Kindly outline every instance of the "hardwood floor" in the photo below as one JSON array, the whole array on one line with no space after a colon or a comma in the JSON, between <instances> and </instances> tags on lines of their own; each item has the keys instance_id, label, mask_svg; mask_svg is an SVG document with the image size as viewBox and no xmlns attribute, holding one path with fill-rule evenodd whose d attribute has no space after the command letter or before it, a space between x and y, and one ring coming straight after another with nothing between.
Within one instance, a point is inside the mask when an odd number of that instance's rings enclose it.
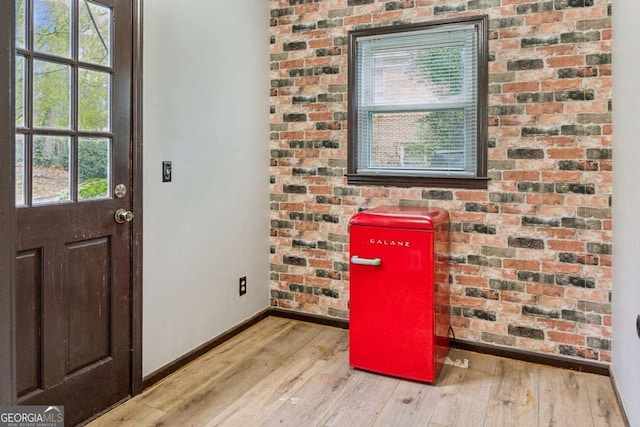
<instances>
[{"instance_id":1,"label":"hardwood floor","mask_svg":"<svg viewBox=\"0 0 640 427\"><path fill-rule=\"evenodd\" d=\"M446 364L435 386L387 377L352 369L348 365L348 331L330 327L274 317L269 317L236 336L139 395L92 422L88 426L199 426L290 426L295 427L318 426L423 426L427 427L462 426L484 427L567 426L625 426L609 378L457 350L451 350L450 359L469 360L468 369Z\"/></svg>"}]
</instances>

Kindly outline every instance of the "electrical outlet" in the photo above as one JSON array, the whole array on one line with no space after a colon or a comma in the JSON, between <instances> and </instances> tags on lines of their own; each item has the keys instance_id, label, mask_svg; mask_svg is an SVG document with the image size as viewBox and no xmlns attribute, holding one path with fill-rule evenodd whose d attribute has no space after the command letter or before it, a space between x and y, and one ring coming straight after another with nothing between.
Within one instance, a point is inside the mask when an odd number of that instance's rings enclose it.
<instances>
[{"instance_id":1,"label":"electrical outlet","mask_svg":"<svg viewBox=\"0 0 640 427\"><path fill-rule=\"evenodd\" d=\"M637 317L636 324L636 328L638 337L640 338L640 313Z\"/></svg>"},{"instance_id":2,"label":"electrical outlet","mask_svg":"<svg viewBox=\"0 0 640 427\"><path fill-rule=\"evenodd\" d=\"M243 276L239 278L239 295L241 296L247 293L247 280L246 276Z\"/></svg>"}]
</instances>

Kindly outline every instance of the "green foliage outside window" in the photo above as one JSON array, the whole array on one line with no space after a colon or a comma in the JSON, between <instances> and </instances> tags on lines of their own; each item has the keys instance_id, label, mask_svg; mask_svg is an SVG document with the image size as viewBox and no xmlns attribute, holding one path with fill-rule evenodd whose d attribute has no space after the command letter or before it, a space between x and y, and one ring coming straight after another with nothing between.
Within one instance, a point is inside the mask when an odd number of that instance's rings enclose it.
<instances>
[{"instance_id":1,"label":"green foliage outside window","mask_svg":"<svg viewBox=\"0 0 640 427\"><path fill-rule=\"evenodd\" d=\"M16 123L17 127L30 126L25 121L25 107L33 109L33 127L37 129L31 143L33 169L51 168L69 171L70 150L69 137L62 137L38 135L38 128L71 130L71 92L72 68L63 62L57 62L54 58L45 60L35 59L27 66L24 56L18 54L16 58ZM34 50L66 58L70 56L70 2L58 0L36 0L33 5L37 15L34 24ZM110 80L107 73L92 71L80 66L78 74L79 84L77 125L80 130L93 131L104 131L109 129L109 116ZM77 141L78 151L78 199L88 199L107 195L109 157L108 138L81 138ZM79 4L80 18L80 59L103 65L108 64L110 18L106 8L102 8L85 0L81 0ZM25 0L16 0L16 47L27 48L24 34L25 22ZM24 104L24 73L27 69L33 74L34 86L34 99L31 106ZM68 200L68 189L59 194L61 200Z\"/></svg>"},{"instance_id":2,"label":"green foliage outside window","mask_svg":"<svg viewBox=\"0 0 640 427\"><path fill-rule=\"evenodd\" d=\"M434 92L440 94L444 97L456 96L462 94L464 73L462 58L462 46L445 46L417 50L414 55L414 63L418 71L415 78L427 85L434 88ZM464 112L459 110L430 111L416 120L420 125L420 144L411 144L413 153L421 150L421 154L427 158L429 164L437 151L459 149L464 146ZM405 156L407 152L405 147Z\"/></svg>"}]
</instances>

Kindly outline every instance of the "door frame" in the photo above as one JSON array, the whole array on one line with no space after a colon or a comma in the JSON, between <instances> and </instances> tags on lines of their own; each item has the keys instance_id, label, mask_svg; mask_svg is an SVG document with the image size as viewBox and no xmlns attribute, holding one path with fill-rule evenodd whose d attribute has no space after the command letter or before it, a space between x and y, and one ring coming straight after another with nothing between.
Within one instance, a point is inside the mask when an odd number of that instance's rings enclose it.
<instances>
[{"instance_id":1,"label":"door frame","mask_svg":"<svg viewBox=\"0 0 640 427\"><path fill-rule=\"evenodd\" d=\"M14 0L0 0L0 10L10 11L0 15L0 235L9 237L0 241L0 404L14 404L16 397L15 361L15 344L14 329L15 317L13 311L14 301L16 238L17 240L16 225L14 159L15 152L14 131L15 122L14 111L14 33Z\"/></svg>"},{"instance_id":2,"label":"door frame","mask_svg":"<svg viewBox=\"0 0 640 427\"><path fill-rule=\"evenodd\" d=\"M132 56L132 106L131 110L132 156L132 207L137 219L132 222L131 263L131 323L131 396L137 395L143 391L142 350L142 303L143 293L142 268L143 254L142 250L143 234L143 165L142 112L143 100L142 83L143 71L142 67L143 35L143 0L132 0L133 15L132 32L133 43Z\"/></svg>"},{"instance_id":3,"label":"door frame","mask_svg":"<svg viewBox=\"0 0 640 427\"><path fill-rule=\"evenodd\" d=\"M14 79L14 50L15 45L14 18L14 0L0 0L0 10L10 11L0 15L0 236L8 237L0 240L0 405L13 405L16 401L15 350L15 337L14 333L15 319L14 307L15 295L15 262L17 231L17 218L15 206L15 171L13 158L15 154ZM137 217L132 223L130 290L131 294L130 325L131 364L130 395L136 395L142 391L142 201L142 41L142 12L143 0L131 0L133 11L133 44L131 117L132 167L132 207Z\"/></svg>"}]
</instances>

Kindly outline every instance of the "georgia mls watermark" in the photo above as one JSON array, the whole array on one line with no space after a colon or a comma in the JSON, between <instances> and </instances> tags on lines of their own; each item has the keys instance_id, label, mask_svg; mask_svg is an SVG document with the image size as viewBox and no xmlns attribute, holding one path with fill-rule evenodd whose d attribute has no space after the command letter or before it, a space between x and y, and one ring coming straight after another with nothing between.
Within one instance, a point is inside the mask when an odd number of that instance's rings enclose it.
<instances>
[{"instance_id":1,"label":"georgia mls watermark","mask_svg":"<svg viewBox=\"0 0 640 427\"><path fill-rule=\"evenodd\" d=\"M64 406L0 406L0 427L64 427Z\"/></svg>"}]
</instances>

